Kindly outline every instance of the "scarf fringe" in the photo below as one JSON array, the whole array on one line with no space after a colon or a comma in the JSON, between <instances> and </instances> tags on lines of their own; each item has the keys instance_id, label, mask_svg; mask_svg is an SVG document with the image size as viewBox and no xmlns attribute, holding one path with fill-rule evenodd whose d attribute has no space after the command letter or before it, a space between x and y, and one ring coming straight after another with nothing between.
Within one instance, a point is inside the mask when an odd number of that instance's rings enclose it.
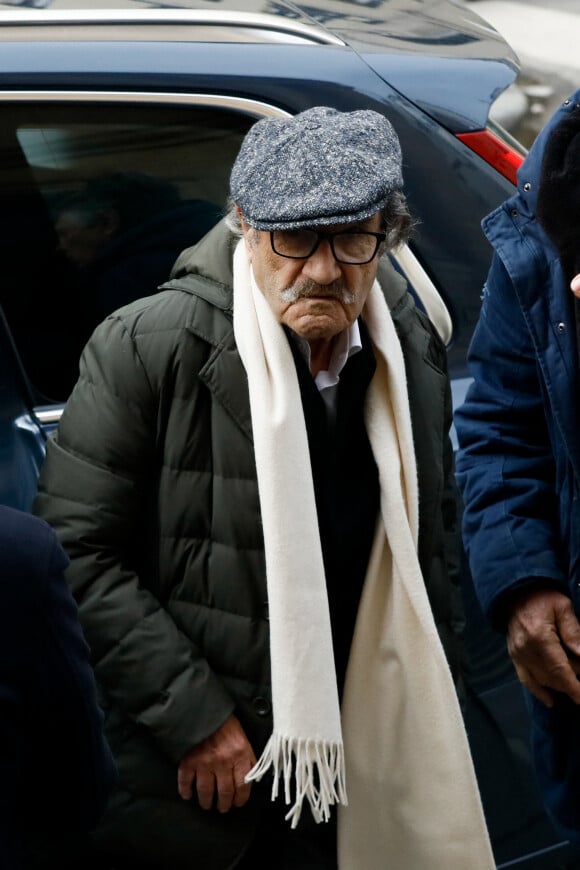
<instances>
[{"instance_id":1,"label":"scarf fringe","mask_svg":"<svg viewBox=\"0 0 580 870\"><path fill-rule=\"evenodd\" d=\"M280 780L283 780L285 803L292 804L292 782L295 788L295 801L284 819L291 822L291 827L296 829L301 815L303 802L306 798L310 806L314 820L318 823L329 820L331 806L340 802L344 805L348 803L346 795L344 751L342 743L329 743L322 740L290 738L274 732L269 739L260 759L246 777L246 781L259 781L271 767L273 777L272 800L276 800L279 790Z\"/></svg>"}]
</instances>

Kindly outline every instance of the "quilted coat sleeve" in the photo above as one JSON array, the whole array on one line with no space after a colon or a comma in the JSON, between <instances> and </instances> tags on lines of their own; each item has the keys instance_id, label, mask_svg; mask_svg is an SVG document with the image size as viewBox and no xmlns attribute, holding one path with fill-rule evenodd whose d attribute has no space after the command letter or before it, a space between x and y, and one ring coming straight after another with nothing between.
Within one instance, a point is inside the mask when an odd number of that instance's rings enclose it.
<instances>
[{"instance_id":1,"label":"quilted coat sleeve","mask_svg":"<svg viewBox=\"0 0 580 870\"><path fill-rule=\"evenodd\" d=\"M90 647L97 680L111 701L136 722L148 729L165 755L177 762L192 746L217 729L234 709L233 701L189 639L182 634L154 592L141 583L138 575L139 553L147 554L151 527L146 533L143 518L151 500L158 472L157 439L164 399L160 385L164 361L158 357L172 354L171 342L160 344L155 365L156 383L138 351L137 344L121 318L110 317L98 327L82 355L79 379L65 409L56 437L49 442L34 509L53 525L71 560L67 575L79 607L80 617Z\"/></svg>"},{"instance_id":2,"label":"quilted coat sleeve","mask_svg":"<svg viewBox=\"0 0 580 870\"><path fill-rule=\"evenodd\" d=\"M469 362L473 380L463 405L456 411L455 422L459 445L457 460L457 478L464 502L463 533L473 579L482 607L496 627L501 628L502 605L515 590L539 583L567 592L566 579L558 559L558 548L553 520L559 510L555 490L555 469L534 348L512 285L501 259L495 254L484 290L481 313L470 347Z\"/></svg>"}]
</instances>

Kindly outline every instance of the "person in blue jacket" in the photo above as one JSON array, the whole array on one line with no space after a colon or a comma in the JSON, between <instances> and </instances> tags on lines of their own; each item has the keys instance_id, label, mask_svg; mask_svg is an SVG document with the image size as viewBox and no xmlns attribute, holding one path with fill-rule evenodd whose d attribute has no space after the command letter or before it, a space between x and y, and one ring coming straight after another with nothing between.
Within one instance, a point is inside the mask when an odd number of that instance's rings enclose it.
<instances>
[{"instance_id":1,"label":"person in blue jacket","mask_svg":"<svg viewBox=\"0 0 580 870\"><path fill-rule=\"evenodd\" d=\"M77 607L63 574L69 562L51 527L43 520L7 506L0 506L0 867L4 870L28 870L33 867L72 867L77 859L60 849L60 840L78 834L78 843L100 818L116 777L116 769L103 732L103 717L98 702L88 648L78 618Z\"/></svg>"},{"instance_id":2,"label":"person in blue jacket","mask_svg":"<svg viewBox=\"0 0 580 870\"><path fill-rule=\"evenodd\" d=\"M532 710L532 740L539 784L549 813L568 839L580 844L580 519L580 382L579 378L580 310L576 294L580 280L580 94L579 90L559 107L533 144L518 173L517 192L481 222L493 250L493 258L483 291L481 310L468 355L473 380L463 405L454 414L458 438L457 477L464 502L463 534L473 580L482 608L493 626L506 633L507 646L520 681L526 687Z\"/></svg>"}]
</instances>

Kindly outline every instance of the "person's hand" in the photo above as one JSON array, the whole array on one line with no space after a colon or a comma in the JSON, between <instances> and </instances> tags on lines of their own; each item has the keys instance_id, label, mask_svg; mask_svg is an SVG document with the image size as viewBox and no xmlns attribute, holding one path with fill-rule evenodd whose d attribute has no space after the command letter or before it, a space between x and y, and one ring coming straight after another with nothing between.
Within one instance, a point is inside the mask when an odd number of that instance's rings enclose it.
<instances>
[{"instance_id":1,"label":"person's hand","mask_svg":"<svg viewBox=\"0 0 580 870\"><path fill-rule=\"evenodd\" d=\"M571 280L570 287L575 297L580 299L580 274L578 274Z\"/></svg>"},{"instance_id":2,"label":"person's hand","mask_svg":"<svg viewBox=\"0 0 580 870\"><path fill-rule=\"evenodd\" d=\"M199 805L204 809L210 809L217 797L217 811L224 813L230 810L232 806L241 807L248 801L251 790L251 783L246 783L245 778L256 762L255 754L237 718L232 714L219 729L195 747L181 759L178 770L178 792L183 799L188 800L192 798L194 778Z\"/></svg>"},{"instance_id":3,"label":"person's hand","mask_svg":"<svg viewBox=\"0 0 580 870\"><path fill-rule=\"evenodd\" d=\"M574 703L580 704L580 683L576 675L580 670L580 625L573 611L571 600L565 595L555 590L532 590L517 600L508 623L507 636L508 651L514 663L517 674L521 682L540 701L550 708L554 702L551 690L566 694Z\"/></svg>"}]
</instances>

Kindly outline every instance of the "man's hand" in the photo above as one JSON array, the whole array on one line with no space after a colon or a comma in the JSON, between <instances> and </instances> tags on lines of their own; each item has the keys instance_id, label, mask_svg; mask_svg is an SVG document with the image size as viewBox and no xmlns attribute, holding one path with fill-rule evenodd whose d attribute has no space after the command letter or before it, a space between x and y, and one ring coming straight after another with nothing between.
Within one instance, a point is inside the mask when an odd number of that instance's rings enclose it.
<instances>
[{"instance_id":1,"label":"man's hand","mask_svg":"<svg viewBox=\"0 0 580 870\"><path fill-rule=\"evenodd\" d=\"M178 770L178 792L183 799L188 800L192 797L194 778L199 804L204 809L211 809L217 794L217 811L224 813L230 810L232 806L241 807L248 801L251 789L251 783L246 783L245 778L256 762L254 752L237 718L232 714L217 731L192 749L180 762Z\"/></svg>"},{"instance_id":2,"label":"man's hand","mask_svg":"<svg viewBox=\"0 0 580 870\"><path fill-rule=\"evenodd\" d=\"M543 589L531 591L518 600L512 611L507 630L507 647L521 682L540 701L550 708L554 701L550 690L565 693L575 704L580 704L580 683L575 675L580 673L580 625L574 613L570 599L559 591Z\"/></svg>"}]
</instances>

